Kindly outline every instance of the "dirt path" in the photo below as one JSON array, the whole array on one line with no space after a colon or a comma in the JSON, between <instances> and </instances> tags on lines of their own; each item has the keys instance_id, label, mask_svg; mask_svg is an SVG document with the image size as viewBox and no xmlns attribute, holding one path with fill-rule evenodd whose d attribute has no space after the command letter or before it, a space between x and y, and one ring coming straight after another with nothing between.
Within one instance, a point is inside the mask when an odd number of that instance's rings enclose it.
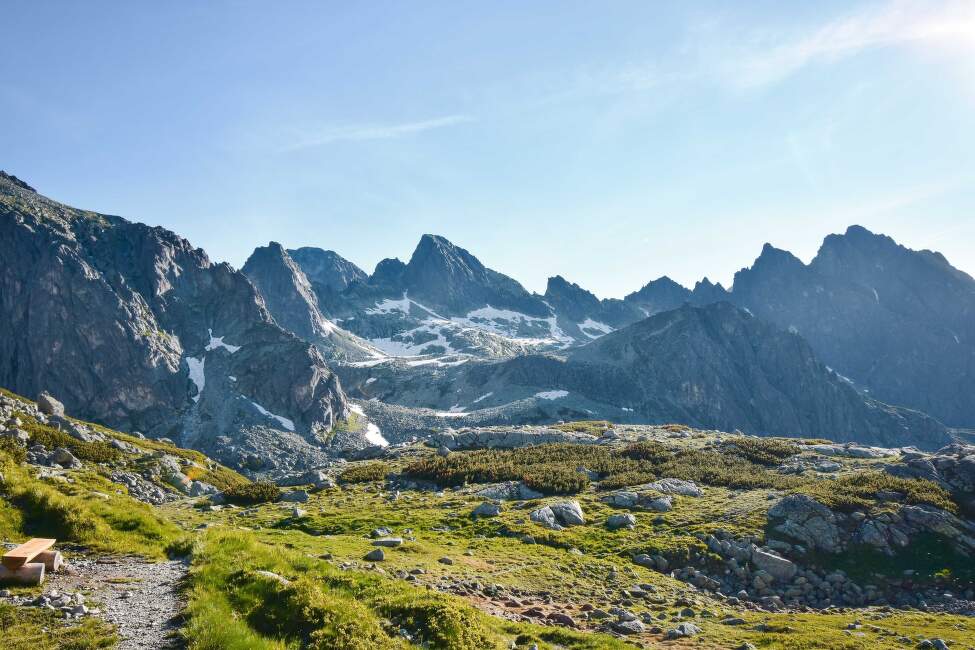
<instances>
[{"instance_id":1,"label":"dirt path","mask_svg":"<svg viewBox=\"0 0 975 650\"><path fill-rule=\"evenodd\" d=\"M180 625L179 616L185 604L178 590L180 582L186 574L187 566L183 561L149 562L142 558L126 556L90 557L74 555L69 560L71 571L51 575L45 583L45 594L54 591L74 593L80 591L85 593L89 607L100 610L98 616L116 625L121 641L118 647L122 650L175 649L184 647L177 633Z\"/></svg>"}]
</instances>

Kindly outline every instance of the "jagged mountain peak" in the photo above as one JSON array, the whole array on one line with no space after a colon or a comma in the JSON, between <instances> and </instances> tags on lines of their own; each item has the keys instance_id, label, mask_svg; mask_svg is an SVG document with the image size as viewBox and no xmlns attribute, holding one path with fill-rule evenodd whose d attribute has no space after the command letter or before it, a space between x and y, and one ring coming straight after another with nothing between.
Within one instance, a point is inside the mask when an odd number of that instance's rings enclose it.
<instances>
[{"instance_id":1,"label":"jagged mountain peak","mask_svg":"<svg viewBox=\"0 0 975 650\"><path fill-rule=\"evenodd\" d=\"M334 251L313 247L301 247L296 249L288 249L288 253L306 275L319 295L324 291L341 292L353 284L366 281L368 277L364 271L352 262L346 259Z\"/></svg>"}]
</instances>

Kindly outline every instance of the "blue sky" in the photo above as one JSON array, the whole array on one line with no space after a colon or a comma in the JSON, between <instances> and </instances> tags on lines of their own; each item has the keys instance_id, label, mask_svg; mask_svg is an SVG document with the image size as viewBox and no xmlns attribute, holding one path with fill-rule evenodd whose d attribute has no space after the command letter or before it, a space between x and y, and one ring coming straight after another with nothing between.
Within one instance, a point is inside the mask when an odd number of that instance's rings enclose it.
<instances>
[{"instance_id":1,"label":"blue sky","mask_svg":"<svg viewBox=\"0 0 975 650\"><path fill-rule=\"evenodd\" d=\"M940 250L957 266L975 275L975 2L416 2L323 3L319 2L20 2L4 2L4 35L0 47L0 166L60 201L173 229L220 260L241 266L253 248L268 241L333 248L368 271L383 257L408 258L422 232L441 233L534 290L543 291L546 277L559 273L603 296L622 296L664 273L688 285L704 276L727 283L738 268L750 264L766 240L809 260L825 235L855 222L891 235L907 246Z\"/></svg>"}]
</instances>

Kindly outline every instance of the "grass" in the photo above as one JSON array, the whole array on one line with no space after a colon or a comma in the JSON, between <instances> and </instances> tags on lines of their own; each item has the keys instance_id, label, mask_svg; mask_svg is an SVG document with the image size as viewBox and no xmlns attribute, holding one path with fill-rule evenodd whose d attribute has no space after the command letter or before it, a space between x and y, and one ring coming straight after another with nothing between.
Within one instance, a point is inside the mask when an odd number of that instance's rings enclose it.
<instances>
[{"instance_id":1,"label":"grass","mask_svg":"<svg viewBox=\"0 0 975 650\"><path fill-rule=\"evenodd\" d=\"M3 650L89 650L115 647L118 639L111 626L98 618L88 617L80 621L67 622L57 617L56 613L40 608L32 608L28 609L0 603L0 639Z\"/></svg>"},{"instance_id":2,"label":"grass","mask_svg":"<svg viewBox=\"0 0 975 650\"><path fill-rule=\"evenodd\" d=\"M538 642L541 648L555 647L544 639L553 637L551 631L529 625L510 623L486 615L459 598L417 588L372 572L339 570L327 562L304 553L259 541L254 533L224 530L205 532L196 543L190 577L187 636L191 650L280 649L294 647L343 650L370 650L374 648L405 648L417 645L436 649L471 650L508 648L513 639L520 638L529 643ZM559 648L621 648L632 647L610 638L568 631L557 635ZM289 585L260 571L270 571L291 581Z\"/></svg>"},{"instance_id":3,"label":"grass","mask_svg":"<svg viewBox=\"0 0 975 650\"><path fill-rule=\"evenodd\" d=\"M344 648L340 630L351 624L343 612L353 612L364 627L353 627L376 648L404 647L397 632L430 620L423 585L436 583L440 576L544 592L578 620L579 605L589 602L606 610L619 600L619 590L638 582L655 585L655 599L626 607L632 611L665 614L664 630L676 625L677 601L690 600L694 610L710 609L715 617L692 619L702 630L691 645L711 649L735 647L746 641L759 647L805 649L910 647L897 643L897 635L907 634L913 639L943 637L956 648L975 644L975 624L965 617L897 611L887 613L873 609L812 613L760 613L737 610L663 574L632 565L630 554L656 551L676 560L704 550L696 536L722 527L736 535L753 534L762 526L769 503L766 491L712 487L700 498L676 498L674 510L655 523L656 515L638 513L636 530L609 532L601 524L617 510L599 502L592 490L579 496L589 524L554 532L525 521L529 510L545 500L527 503L524 509L508 503L498 518L474 520L468 513L481 501L474 494L404 491L394 503L381 496L378 483L362 483L315 493L305 505L310 516L295 521L281 505L265 504L248 512L201 513L182 503L165 506L187 528L207 520L212 526L200 539L191 590L202 589L190 599L202 618L191 617L192 648L261 648L314 647L306 618L323 621L322 647ZM441 639L423 638L432 647L464 648L466 642L449 629L458 620L485 637L483 648L502 647L516 639L523 650L535 642L542 648L610 648L627 646L588 630L578 631L509 623L471 609L466 601L434 593L446 631ZM410 527L417 539L387 552L384 573L336 569L341 562L360 563L370 547L368 532L385 524L398 534ZM416 568L424 569L419 589L390 576ZM261 568L295 580L292 591L255 574ZM845 627L857 618L864 622L864 637L851 636ZM258 601L275 603L273 613L249 614ZM717 621L733 614L747 621L739 627L721 625ZM518 538L526 532L551 543L527 545ZM649 635L638 641L653 648L661 637ZM210 580L196 579L197 571L218 578L203 589ZM449 568L437 562L445 554L455 561ZM758 623L769 625L769 633L753 629ZM335 558L330 562L317 559L326 552ZM332 619L319 612L326 602ZM874 624L885 632L869 630L865 624ZM375 639L375 622L384 635ZM607 578L614 566L620 576ZM931 560L932 572L942 563Z\"/></svg>"},{"instance_id":4,"label":"grass","mask_svg":"<svg viewBox=\"0 0 975 650\"><path fill-rule=\"evenodd\" d=\"M9 456L0 452L0 470L5 480L2 489L4 498L0 503L0 537L15 541L30 537L49 537L82 545L98 551L141 554L150 557L162 557L179 549L185 535L177 526L160 515L158 511L129 497L115 485L92 471L73 472L73 483L34 479L27 469L15 464Z\"/></svg>"}]
</instances>

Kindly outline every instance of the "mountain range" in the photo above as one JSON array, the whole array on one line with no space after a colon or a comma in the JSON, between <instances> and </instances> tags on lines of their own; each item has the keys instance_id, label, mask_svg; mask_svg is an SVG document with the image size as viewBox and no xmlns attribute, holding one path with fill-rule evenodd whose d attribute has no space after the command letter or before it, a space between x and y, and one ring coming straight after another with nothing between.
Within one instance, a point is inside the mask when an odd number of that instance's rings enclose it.
<instances>
[{"instance_id":1,"label":"mountain range","mask_svg":"<svg viewBox=\"0 0 975 650\"><path fill-rule=\"evenodd\" d=\"M360 448L378 439L365 414L381 403L436 417L441 424L543 422L580 416L626 422L676 422L762 434L814 436L887 445L938 446L949 440L948 427L975 428L975 280L930 251L913 251L858 226L828 237L811 264L767 244L752 266L738 272L730 289L703 279L690 290L663 276L622 299L602 299L560 275L549 279L544 295L531 293L514 279L483 265L472 253L437 235L423 235L408 262L385 258L370 275L335 252L309 247L287 249L274 242L256 249L240 271L215 262L176 234L116 217L74 209L46 198L12 175L0 177L0 327L0 384L23 394L57 392L71 410L93 420L200 448L235 466L312 465L323 456Z\"/></svg>"}]
</instances>

